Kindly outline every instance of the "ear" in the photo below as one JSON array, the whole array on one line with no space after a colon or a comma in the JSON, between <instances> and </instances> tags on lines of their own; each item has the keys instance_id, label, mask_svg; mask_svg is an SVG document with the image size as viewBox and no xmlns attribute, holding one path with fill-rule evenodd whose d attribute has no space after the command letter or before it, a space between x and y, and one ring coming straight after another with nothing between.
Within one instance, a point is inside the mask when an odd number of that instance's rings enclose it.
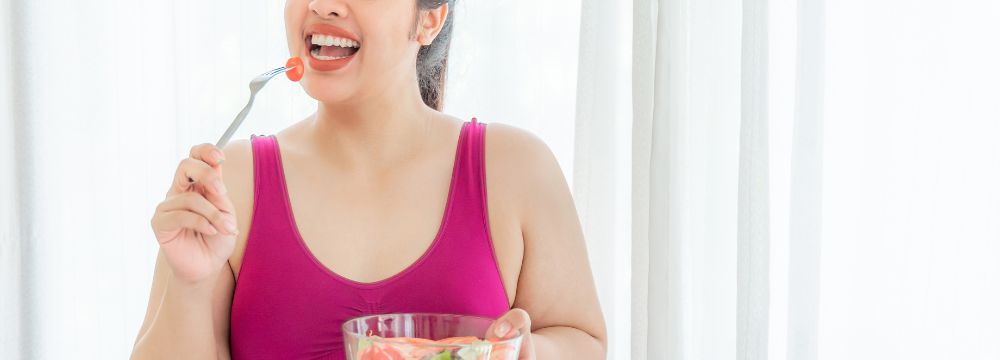
<instances>
[{"instance_id":1,"label":"ear","mask_svg":"<svg viewBox=\"0 0 1000 360\"><path fill-rule=\"evenodd\" d=\"M419 10L419 17L416 40L423 46L430 45L434 40L441 30L450 11L448 3L445 3L435 9L423 10Z\"/></svg>"}]
</instances>

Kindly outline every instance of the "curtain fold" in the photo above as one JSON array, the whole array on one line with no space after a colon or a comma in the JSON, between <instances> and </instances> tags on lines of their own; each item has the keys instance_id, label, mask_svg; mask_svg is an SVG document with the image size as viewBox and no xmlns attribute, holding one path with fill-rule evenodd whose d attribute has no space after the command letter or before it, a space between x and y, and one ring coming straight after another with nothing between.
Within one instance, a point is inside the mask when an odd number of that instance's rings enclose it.
<instances>
[{"instance_id":1,"label":"curtain fold","mask_svg":"<svg viewBox=\"0 0 1000 360\"><path fill-rule=\"evenodd\" d=\"M632 67L631 85L633 108L631 177L632 175L631 208L632 215L630 279L630 333L632 341L629 345L632 359L641 360L648 359L649 331L651 324L646 314L650 311L649 304L650 230L651 178L653 111L653 91L655 80L658 75L655 70L657 34L658 2L650 0L635 0L633 4Z\"/></svg>"},{"instance_id":2,"label":"curtain fold","mask_svg":"<svg viewBox=\"0 0 1000 360\"><path fill-rule=\"evenodd\" d=\"M770 238L769 127L768 75L769 65L769 13L767 0L744 0L742 19L741 111L740 128L737 251L738 255L737 274L737 317L737 360L768 360L770 278Z\"/></svg>"},{"instance_id":3,"label":"curtain fold","mask_svg":"<svg viewBox=\"0 0 1000 360\"><path fill-rule=\"evenodd\" d=\"M819 310L821 282L820 270L823 229L822 213L823 205L823 127L824 81L825 23L824 0L799 0L796 15L798 42L797 40L794 106L792 124L791 159L790 168L788 257L787 280L788 297L787 302L787 359L815 360L819 358Z\"/></svg>"},{"instance_id":4,"label":"curtain fold","mask_svg":"<svg viewBox=\"0 0 1000 360\"><path fill-rule=\"evenodd\" d=\"M741 53L741 3L737 1L636 0L634 9L633 102L634 110L633 143L632 359L675 359L732 358L738 351L737 255L738 191L740 184Z\"/></svg>"},{"instance_id":5,"label":"curtain fold","mask_svg":"<svg viewBox=\"0 0 1000 360\"><path fill-rule=\"evenodd\" d=\"M573 156L573 193L588 247L589 258L608 332L608 358L613 359L630 359L630 308L629 271L631 244L630 224L631 218L631 158L632 114L630 85L631 71L631 3L616 1L583 1L581 5L579 64L577 79L576 110Z\"/></svg>"},{"instance_id":6,"label":"curtain fold","mask_svg":"<svg viewBox=\"0 0 1000 360\"><path fill-rule=\"evenodd\" d=\"M23 294L22 257L24 251L20 209L22 205L18 190L20 180L17 158L22 145L18 139L23 129L14 121L18 115L18 103L21 98L16 95L17 83L25 78L17 70L18 63L23 61L16 56L18 38L13 31L17 22L14 1L2 0L0 4L0 49L7 49L0 54L0 200L0 261L0 325L0 346L0 359L19 359L22 347L24 323L22 313Z\"/></svg>"},{"instance_id":7,"label":"curtain fold","mask_svg":"<svg viewBox=\"0 0 1000 360\"><path fill-rule=\"evenodd\" d=\"M663 234L651 231L651 224L659 217L661 204L666 202L662 195L652 193L658 190L653 184L663 184L662 172L654 169L652 165L664 156L653 156L653 138L663 138L662 134L654 137L654 95L657 84L664 84L662 72L657 63L659 42L658 23L660 16L659 2L654 0L636 0L634 8L633 59L632 91L633 95L632 160L632 211L633 215L631 279L631 353L634 360L647 360L658 350L665 356L666 329L667 325L665 313L667 302L661 284L666 280L665 276L650 275L665 273L655 268L664 265L666 261L650 261L657 255L650 252L650 248L657 243L654 239L663 239Z\"/></svg>"}]
</instances>

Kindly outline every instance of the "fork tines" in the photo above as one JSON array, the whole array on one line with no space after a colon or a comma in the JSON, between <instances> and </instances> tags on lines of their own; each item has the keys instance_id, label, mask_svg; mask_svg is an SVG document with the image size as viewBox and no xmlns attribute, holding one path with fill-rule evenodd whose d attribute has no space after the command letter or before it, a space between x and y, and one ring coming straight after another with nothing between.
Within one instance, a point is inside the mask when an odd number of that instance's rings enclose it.
<instances>
[{"instance_id":1,"label":"fork tines","mask_svg":"<svg viewBox=\"0 0 1000 360\"><path fill-rule=\"evenodd\" d=\"M265 73L265 75L270 76L276 75L283 72L288 69L287 68L283 66Z\"/></svg>"}]
</instances>

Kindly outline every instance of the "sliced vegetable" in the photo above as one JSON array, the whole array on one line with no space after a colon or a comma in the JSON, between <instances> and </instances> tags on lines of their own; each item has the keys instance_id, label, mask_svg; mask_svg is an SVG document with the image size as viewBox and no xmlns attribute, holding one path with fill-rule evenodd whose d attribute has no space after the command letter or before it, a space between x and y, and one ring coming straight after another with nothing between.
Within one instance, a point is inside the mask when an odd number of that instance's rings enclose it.
<instances>
[{"instance_id":1,"label":"sliced vegetable","mask_svg":"<svg viewBox=\"0 0 1000 360\"><path fill-rule=\"evenodd\" d=\"M453 360L452 356L450 351L443 351L439 353L428 359L431 360Z\"/></svg>"},{"instance_id":2,"label":"sliced vegetable","mask_svg":"<svg viewBox=\"0 0 1000 360\"><path fill-rule=\"evenodd\" d=\"M472 336L453 337L437 340L407 337L399 337L383 338L373 335L369 335L371 340L360 340L359 345L359 360L507 360L515 357L516 349L507 344L498 344L493 341L485 340ZM383 342L378 339L390 340ZM444 347L440 345L454 345Z\"/></svg>"}]
</instances>

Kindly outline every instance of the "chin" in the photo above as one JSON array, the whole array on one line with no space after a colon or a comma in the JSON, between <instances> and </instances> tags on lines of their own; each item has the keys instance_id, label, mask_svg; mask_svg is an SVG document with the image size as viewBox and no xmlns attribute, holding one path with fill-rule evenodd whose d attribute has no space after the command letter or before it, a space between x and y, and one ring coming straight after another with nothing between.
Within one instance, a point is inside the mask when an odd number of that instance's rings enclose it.
<instances>
[{"instance_id":1,"label":"chin","mask_svg":"<svg viewBox=\"0 0 1000 360\"><path fill-rule=\"evenodd\" d=\"M307 95L320 102L329 104L340 103L346 103L356 97L356 92L353 86L345 86L345 84L339 84L333 81L314 78L310 79L307 73L300 83Z\"/></svg>"}]
</instances>

